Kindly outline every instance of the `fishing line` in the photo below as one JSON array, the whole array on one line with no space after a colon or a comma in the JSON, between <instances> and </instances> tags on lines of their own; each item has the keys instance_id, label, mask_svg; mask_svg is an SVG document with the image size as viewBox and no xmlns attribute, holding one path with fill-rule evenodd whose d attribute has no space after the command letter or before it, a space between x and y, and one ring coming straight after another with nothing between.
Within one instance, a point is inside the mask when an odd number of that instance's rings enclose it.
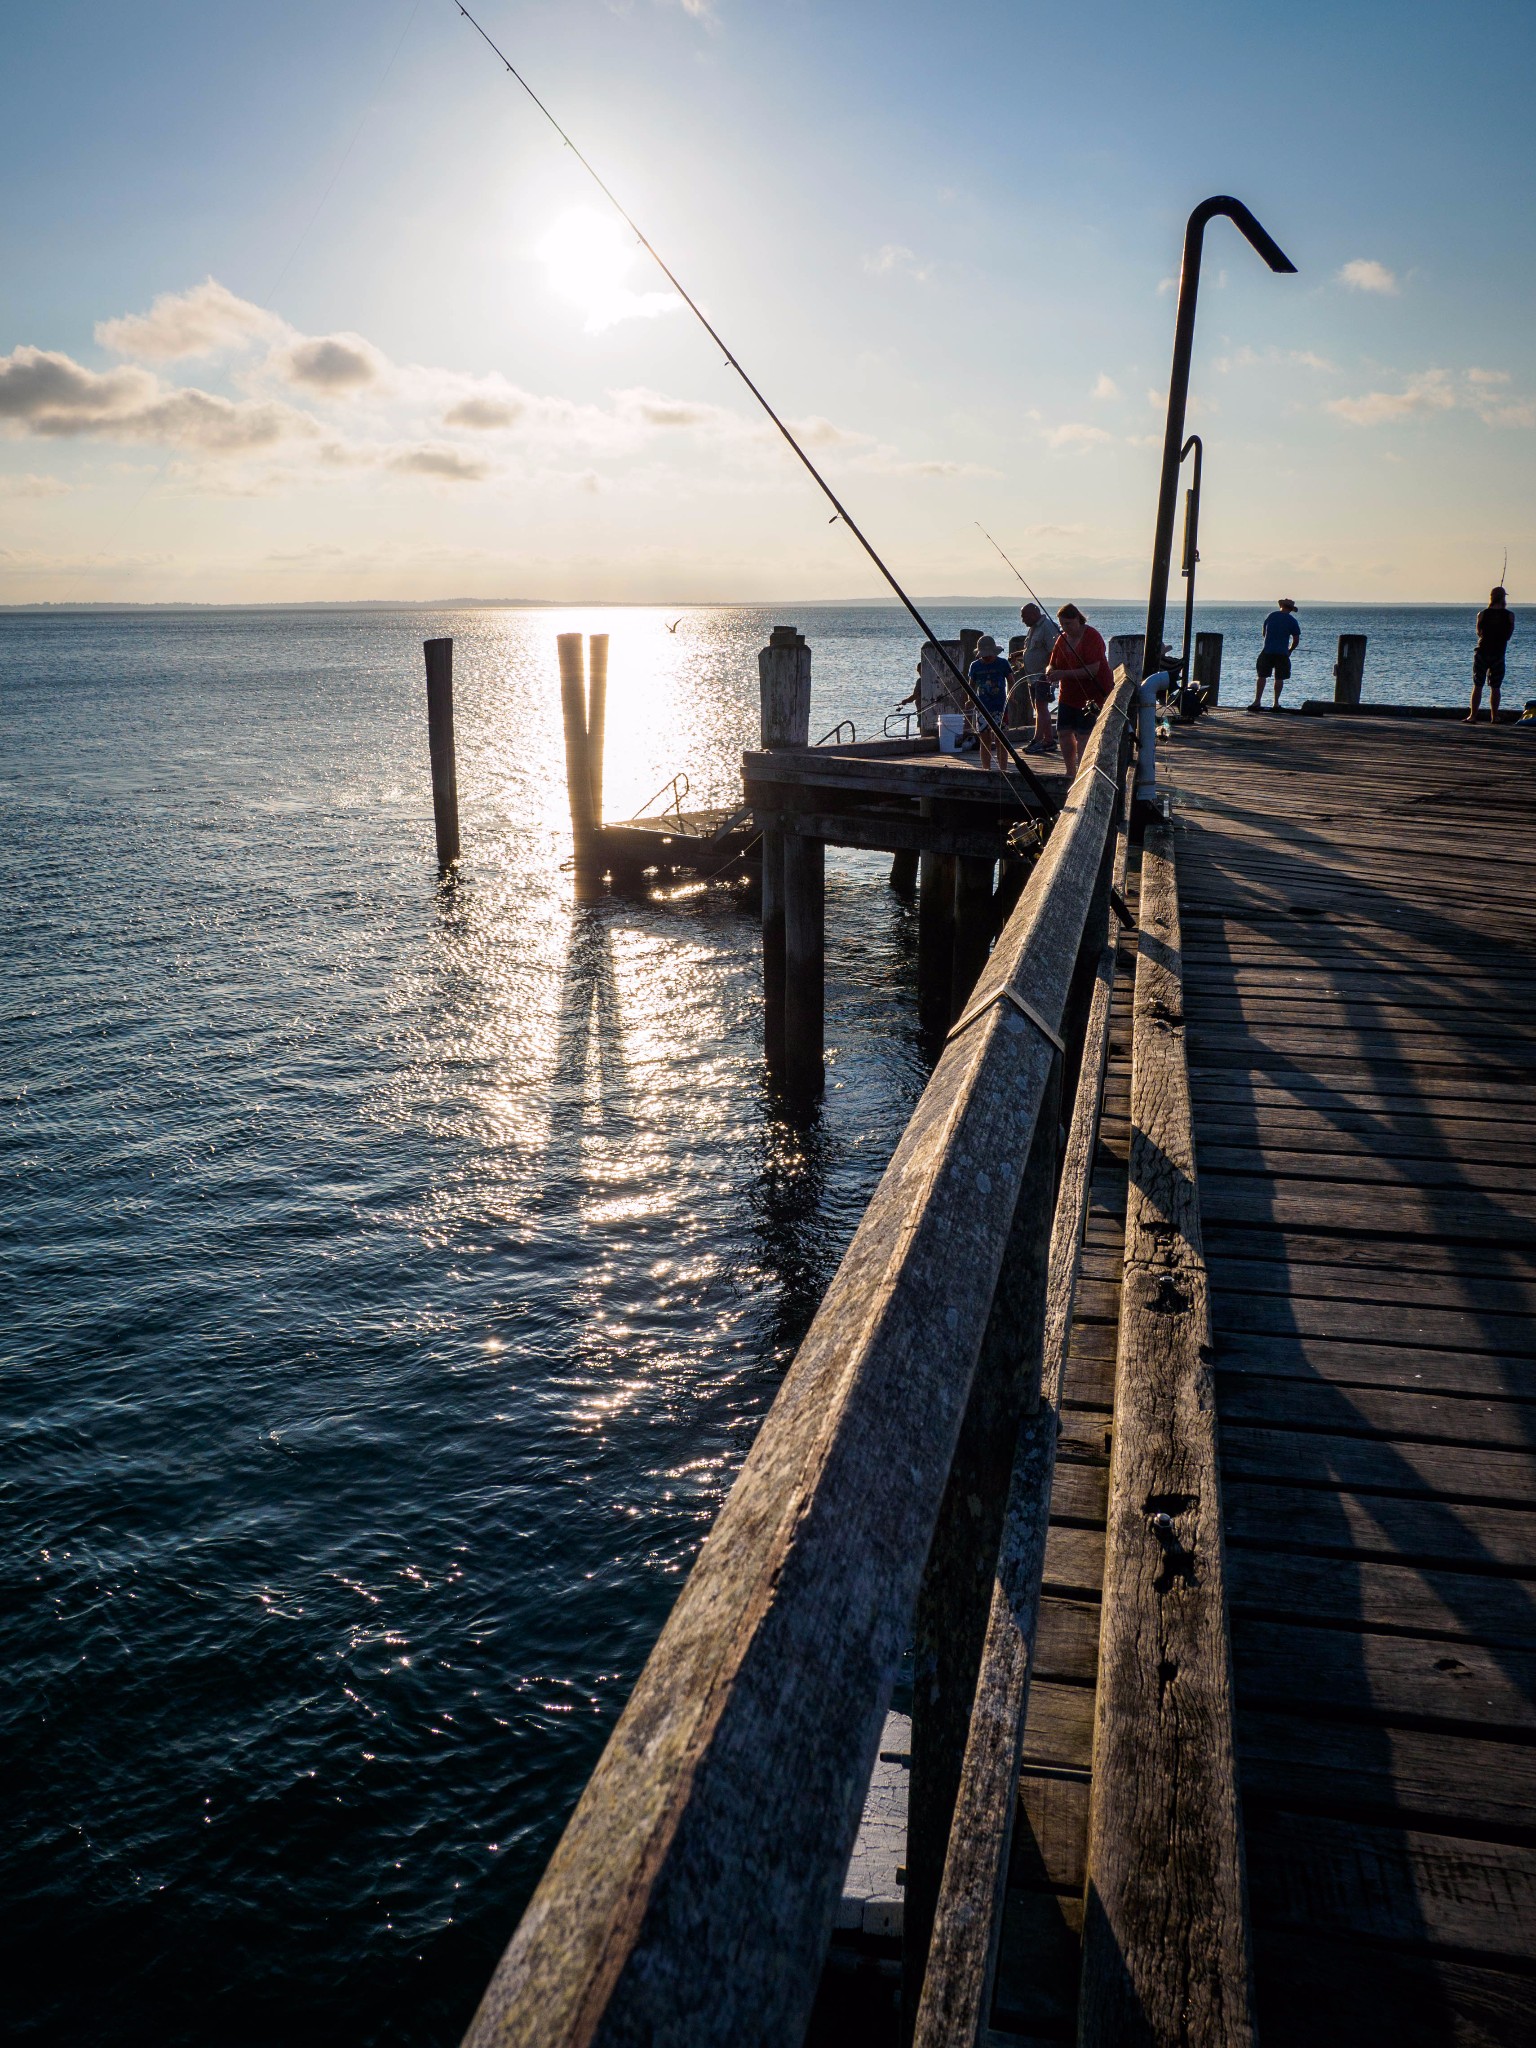
<instances>
[{"instance_id":1,"label":"fishing line","mask_svg":"<svg viewBox=\"0 0 1536 2048\"><path fill-rule=\"evenodd\" d=\"M979 521L973 522L998 553L1042 612L1048 614L1048 608L1014 563L991 534Z\"/></svg>"},{"instance_id":2,"label":"fishing line","mask_svg":"<svg viewBox=\"0 0 1536 2048\"><path fill-rule=\"evenodd\" d=\"M721 352L725 366L735 372L835 510L832 520L844 523L927 640L934 643L948 669L989 730L997 737L1037 801L1053 816L1059 806L1021 756L998 721L994 719L971 684L793 434L627 210L531 86L461 0L453 0L459 12L515 80L616 211Z\"/></svg>"}]
</instances>

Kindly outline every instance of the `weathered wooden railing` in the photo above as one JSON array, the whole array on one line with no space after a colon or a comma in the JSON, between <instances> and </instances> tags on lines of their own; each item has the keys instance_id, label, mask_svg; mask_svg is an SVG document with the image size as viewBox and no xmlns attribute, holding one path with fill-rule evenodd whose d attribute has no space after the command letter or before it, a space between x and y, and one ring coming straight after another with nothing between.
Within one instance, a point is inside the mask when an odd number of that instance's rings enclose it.
<instances>
[{"instance_id":1,"label":"weathered wooden railing","mask_svg":"<svg viewBox=\"0 0 1536 2048\"><path fill-rule=\"evenodd\" d=\"M672 2048L799 2042L805 2028L897 1665L919 1612L909 1896L936 1898L966 1737L1014 1442L1039 1366L1063 1094L1069 1101L1100 961L1128 738L1129 685L1122 683L1097 724L1084 763L1024 892L989 960L471 2026L469 2048L632 2042Z\"/></svg>"}]
</instances>

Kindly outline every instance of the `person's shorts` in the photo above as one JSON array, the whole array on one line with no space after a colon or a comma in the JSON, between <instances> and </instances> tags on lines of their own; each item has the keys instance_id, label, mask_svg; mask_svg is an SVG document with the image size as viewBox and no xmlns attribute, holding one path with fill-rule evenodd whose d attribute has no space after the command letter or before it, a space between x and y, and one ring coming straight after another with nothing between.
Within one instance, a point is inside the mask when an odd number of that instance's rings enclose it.
<instances>
[{"instance_id":1,"label":"person's shorts","mask_svg":"<svg viewBox=\"0 0 1536 2048\"><path fill-rule=\"evenodd\" d=\"M1505 678L1505 658L1502 652L1495 655L1481 648L1474 651L1473 679L1476 684L1486 683L1494 687L1501 686Z\"/></svg>"},{"instance_id":2,"label":"person's shorts","mask_svg":"<svg viewBox=\"0 0 1536 2048\"><path fill-rule=\"evenodd\" d=\"M1282 683L1290 678L1291 666L1289 655L1262 651L1257 658L1257 675L1261 682L1270 676Z\"/></svg>"},{"instance_id":3,"label":"person's shorts","mask_svg":"<svg viewBox=\"0 0 1536 2048\"><path fill-rule=\"evenodd\" d=\"M1005 695L1001 692L990 690L977 690L976 701L991 717L999 725L1003 724L1005 712Z\"/></svg>"},{"instance_id":4,"label":"person's shorts","mask_svg":"<svg viewBox=\"0 0 1536 2048\"><path fill-rule=\"evenodd\" d=\"M1089 705L1075 706L1059 706L1056 723L1060 729L1067 732L1086 733L1092 729L1095 716L1094 707Z\"/></svg>"}]
</instances>

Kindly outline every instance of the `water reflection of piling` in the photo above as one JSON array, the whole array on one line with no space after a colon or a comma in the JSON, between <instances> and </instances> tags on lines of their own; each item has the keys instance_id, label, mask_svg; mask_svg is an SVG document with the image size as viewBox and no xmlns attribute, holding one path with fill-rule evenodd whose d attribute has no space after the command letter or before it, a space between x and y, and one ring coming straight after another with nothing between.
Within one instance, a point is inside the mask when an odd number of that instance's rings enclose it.
<instances>
[{"instance_id":1,"label":"water reflection of piling","mask_svg":"<svg viewBox=\"0 0 1536 2048\"><path fill-rule=\"evenodd\" d=\"M453 640L445 637L424 641L428 714L428 731L437 854L440 871L446 874L459 859L461 851L458 816L453 708Z\"/></svg>"}]
</instances>

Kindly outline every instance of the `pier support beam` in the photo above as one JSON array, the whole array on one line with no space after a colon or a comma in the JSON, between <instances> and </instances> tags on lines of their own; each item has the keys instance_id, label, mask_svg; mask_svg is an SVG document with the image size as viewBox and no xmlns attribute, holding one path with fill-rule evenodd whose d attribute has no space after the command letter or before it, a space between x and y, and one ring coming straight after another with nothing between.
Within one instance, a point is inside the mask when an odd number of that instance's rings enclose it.
<instances>
[{"instance_id":1,"label":"pier support beam","mask_svg":"<svg viewBox=\"0 0 1536 2048\"><path fill-rule=\"evenodd\" d=\"M824 954L823 909L824 845L814 841L814 857L808 863L797 835L785 832L782 817L760 819L765 1064L771 1079L795 1093L813 1098L821 1092L822 1074ZM759 656L761 745L771 751L803 749L808 746L812 652L795 626L775 626ZM802 958L813 965L814 989L790 993ZM790 896L795 898L793 934L790 928ZM814 1064L814 1086L807 1078Z\"/></svg>"},{"instance_id":2,"label":"pier support beam","mask_svg":"<svg viewBox=\"0 0 1536 2048\"><path fill-rule=\"evenodd\" d=\"M824 1088L824 1015L825 947L824 924L824 841L787 831L783 839L784 971L784 1085L789 1096L798 1103L815 1102Z\"/></svg>"},{"instance_id":3,"label":"pier support beam","mask_svg":"<svg viewBox=\"0 0 1536 2048\"><path fill-rule=\"evenodd\" d=\"M785 938L784 857L785 835L781 823L764 821L761 828L761 913L763 974L765 1063L771 1080L783 1084L785 1068Z\"/></svg>"},{"instance_id":4,"label":"pier support beam","mask_svg":"<svg viewBox=\"0 0 1536 2048\"><path fill-rule=\"evenodd\" d=\"M969 996L989 953L992 936L993 861L971 856L959 856L955 862L954 938L951 975L951 1012L957 1017Z\"/></svg>"},{"instance_id":5,"label":"pier support beam","mask_svg":"<svg viewBox=\"0 0 1536 2048\"><path fill-rule=\"evenodd\" d=\"M580 902L593 901L600 891L600 847L593 805L593 775L589 740L583 638L578 632L557 636L569 806L572 826L576 898Z\"/></svg>"},{"instance_id":6,"label":"pier support beam","mask_svg":"<svg viewBox=\"0 0 1536 2048\"><path fill-rule=\"evenodd\" d=\"M925 1030L944 1031L952 1019L952 982L954 939L955 857L924 850L920 856L918 919L918 986L920 1019Z\"/></svg>"},{"instance_id":7,"label":"pier support beam","mask_svg":"<svg viewBox=\"0 0 1536 2048\"><path fill-rule=\"evenodd\" d=\"M893 855L889 883L892 889L903 895L911 895L917 887L919 870L919 856L916 850L901 850Z\"/></svg>"},{"instance_id":8,"label":"pier support beam","mask_svg":"<svg viewBox=\"0 0 1536 2048\"><path fill-rule=\"evenodd\" d=\"M453 709L453 640L447 637L424 641L428 719L428 732L437 856L440 870L445 875L461 857L456 782L456 758Z\"/></svg>"}]
</instances>

